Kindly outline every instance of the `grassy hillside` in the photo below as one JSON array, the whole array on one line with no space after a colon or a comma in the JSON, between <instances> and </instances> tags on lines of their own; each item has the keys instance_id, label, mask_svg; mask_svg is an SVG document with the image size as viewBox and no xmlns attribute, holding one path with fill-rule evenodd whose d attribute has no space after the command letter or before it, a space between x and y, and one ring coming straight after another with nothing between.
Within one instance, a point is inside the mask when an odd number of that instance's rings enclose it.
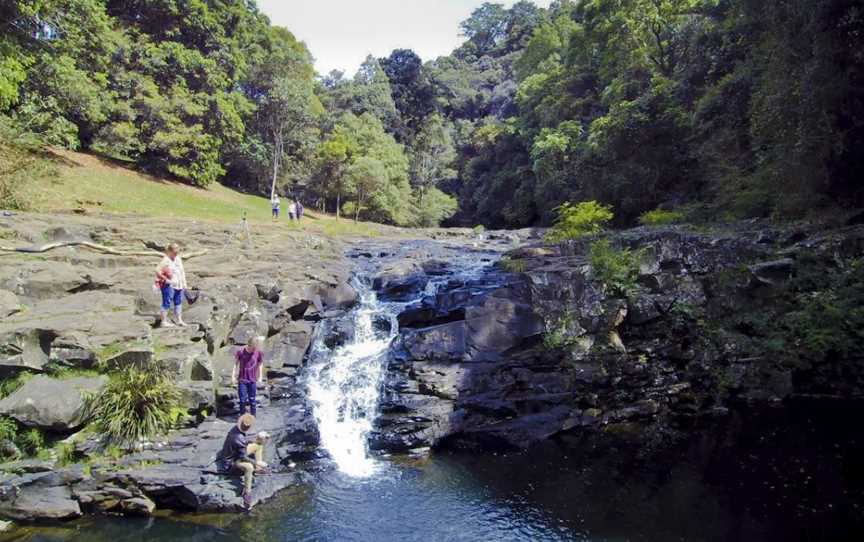
<instances>
[{"instance_id":1,"label":"grassy hillside","mask_svg":"<svg viewBox=\"0 0 864 542\"><path fill-rule=\"evenodd\" d=\"M171 217L220 222L238 222L245 211L252 223L271 222L269 201L265 198L241 193L215 183L206 189L198 188L141 173L122 163L92 155L63 150L52 150L54 167L38 168L38 174L28 180L21 193L30 210L38 212L72 212L132 214L147 216ZM303 222L291 222L283 216L278 227L305 229L333 235L377 235L381 226L368 223L357 223L344 219L337 221L334 217L311 211L307 208Z\"/></svg>"}]
</instances>

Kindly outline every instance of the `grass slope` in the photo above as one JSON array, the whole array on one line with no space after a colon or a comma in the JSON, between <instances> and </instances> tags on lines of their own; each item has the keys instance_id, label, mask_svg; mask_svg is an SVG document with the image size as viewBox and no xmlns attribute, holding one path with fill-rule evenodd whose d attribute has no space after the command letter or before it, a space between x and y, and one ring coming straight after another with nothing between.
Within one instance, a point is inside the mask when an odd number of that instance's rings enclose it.
<instances>
[{"instance_id":1,"label":"grass slope","mask_svg":"<svg viewBox=\"0 0 864 542\"><path fill-rule=\"evenodd\" d=\"M74 210L98 213L128 214L158 217L172 217L219 222L238 222L245 211L252 223L271 222L269 200L258 196L244 194L218 184L202 189L141 173L122 163L92 155L64 150L53 150L55 167L46 169L52 172L29 179L23 195L28 202L30 210L40 212L70 212ZM278 225L283 228L311 230L331 235L378 235L382 229L380 225L343 219L337 221L334 217L313 212L307 209L302 222L291 222L283 217Z\"/></svg>"}]
</instances>

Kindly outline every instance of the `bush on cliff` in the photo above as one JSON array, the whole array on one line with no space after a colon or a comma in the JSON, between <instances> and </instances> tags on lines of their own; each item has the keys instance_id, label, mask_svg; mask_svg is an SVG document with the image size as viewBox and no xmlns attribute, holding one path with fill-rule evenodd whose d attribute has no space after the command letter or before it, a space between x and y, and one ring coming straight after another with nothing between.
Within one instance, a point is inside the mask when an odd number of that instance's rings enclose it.
<instances>
[{"instance_id":1,"label":"bush on cliff","mask_svg":"<svg viewBox=\"0 0 864 542\"><path fill-rule=\"evenodd\" d=\"M628 296L633 293L639 273L639 264L642 254L640 250L634 251L624 248L620 250L613 248L609 240L603 239L590 244L590 260L596 278L602 282L606 290L613 295Z\"/></svg>"},{"instance_id":2,"label":"bush on cliff","mask_svg":"<svg viewBox=\"0 0 864 542\"><path fill-rule=\"evenodd\" d=\"M676 210L655 209L644 213L639 218L639 222L645 226L656 226L673 224L681 222L686 218L683 212Z\"/></svg>"},{"instance_id":3,"label":"bush on cliff","mask_svg":"<svg viewBox=\"0 0 864 542\"><path fill-rule=\"evenodd\" d=\"M830 271L817 261L810 273L799 272L795 286L814 287L797 293L796 297L797 307L788 314L785 319L792 338L807 357L820 361L829 361L834 355L846 358L864 355L864 260L858 259L846 263L842 269ZM805 259L800 265L804 267L808 263Z\"/></svg>"},{"instance_id":4,"label":"bush on cliff","mask_svg":"<svg viewBox=\"0 0 864 542\"><path fill-rule=\"evenodd\" d=\"M88 399L88 408L94 428L105 435L110 443L122 446L131 446L138 442L166 433L175 424L180 400L180 393L173 380L166 370L156 363L145 367L129 366L114 374L103 392Z\"/></svg>"},{"instance_id":5,"label":"bush on cliff","mask_svg":"<svg viewBox=\"0 0 864 542\"><path fill-rule=\"evenodd\" d=\"M546 242L557 243L601 232L614 217L613 213L610 207L594 201L585 201L575 204L567 202L556 208L557 217L554 225L546 235Z\"/></svg>"}]
</instances>

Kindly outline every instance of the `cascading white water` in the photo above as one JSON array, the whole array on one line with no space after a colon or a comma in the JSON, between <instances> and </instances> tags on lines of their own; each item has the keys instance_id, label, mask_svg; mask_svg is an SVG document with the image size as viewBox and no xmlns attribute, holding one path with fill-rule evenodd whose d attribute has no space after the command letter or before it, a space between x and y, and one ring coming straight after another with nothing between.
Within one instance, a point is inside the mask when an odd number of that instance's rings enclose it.
<instances>
[{"instance_id":1,"label":"cascading white water","mask_svg":"<svg viewBox=\"0 0 864 542\"><path fill-rule=\"evenodd\" d=\"M354 284L360 296L359 306L352 311L354 336L348 343L329 351L321 340L314 342L312 355L315 361L310 369L309 396L313 403L322 445L329 453L341 471L352 476L361 477L371 475L375 469L375 461L367 454L367 437L372 428L378 407L380 384L383 376L385 363L383 359L396 332L395 315L389 314L386 307L378 302L375 292L358 280ZM388 319L391 323L389 331L375 330L374 323L375 317Z\"/></svg>"},{"instance_id":2,"label":"cascading white water","mask_svg":"<svg viewBox=\"0 0 864 542\"><path fill-rule=\"evenodd\" d=\"M355 278L352 283L359 296L359 304L345 317L352 318L353 336L346 344L330 349L319 335L313 342L308 377L308 396L311 400L320 435L321 445L326 450L342 472L355 477L364 477L375 473L376 461L368 454L367 439L373 428L378 409L382 381L385 375L386 357L390 345L399 332L397 315L408 305L425 297L434 297L441 287L452 279L467 280L478 277L489 264L475 261L466 261L450 275L438 277L428 281L423 291L419 292L416 299L399 302L380 302L369 284ZM375 321L389 321L389 326L376 330Z\"/></svg>"}]
</instances>

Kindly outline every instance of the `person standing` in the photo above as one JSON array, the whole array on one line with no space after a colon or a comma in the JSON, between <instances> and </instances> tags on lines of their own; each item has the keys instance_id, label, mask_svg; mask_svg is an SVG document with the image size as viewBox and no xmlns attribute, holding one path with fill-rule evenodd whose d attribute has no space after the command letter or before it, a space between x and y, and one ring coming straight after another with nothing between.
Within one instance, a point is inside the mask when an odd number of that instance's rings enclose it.
<instances>
[{"instance_id":1,"label":"person standing","mask_svg":"<svg viewBox=\"0 0 864 542\"><path fill-rule=\"evenodd\" d=\"M261 350L263 342L263 337L253 337L247 345L235 352L235 363L232 373L232 384L237 386L238 392L240 413L244 415L247 404L249 407L249 411L254 417L257 413L257 384L263 384L263 354Z\"/></svg>"},{"instance_id":2,"label":"person standing","mask_svg":"<svg viewBox=\"0 0 864 542\"><path fill-rule=\"evenodd\" d=\"M297 217L297 210L296 205L294 201L290 201L288 208L288 212L290 220L294 221Z\"/></svg>"},{"instance_id":3,"label":"person standing","mask_svg":"<svg viewBox=\"0 0 864 542\"><path fill-rule=\"evenodd\" d=\"M174 327L174 324L185 327L186 325L182 317L182 306L184 291L187 287L185 271L180 253L179 246L175 243L170 243L166 248L165 255L157 267L156 287L161 291L162 301L160 314L161 320L160 327ZM175 323L171 323L167 315L173 305Z\"/></svg>"},{"instance_id":4,"label":"person standing","mask_svg":"<svg viewBox=\"0 0 864 542\"><path fill-rule=\"evenodd\" d=\"M274 193L271 200L272 218L274 221L278 220L280 211L281 203L278 195Z\"/></svg>"},{"instance_id":5,"label":"person standing","mask_svg":"<svg viewBox=\"0 0 864 542\"><path fill-rule=\"evenodd\" d=\"M299 221L302 217L304 212L304 208L302 204L298 199L296 202L296 208L297 220Z\"/></svg>"}]
</instances>

